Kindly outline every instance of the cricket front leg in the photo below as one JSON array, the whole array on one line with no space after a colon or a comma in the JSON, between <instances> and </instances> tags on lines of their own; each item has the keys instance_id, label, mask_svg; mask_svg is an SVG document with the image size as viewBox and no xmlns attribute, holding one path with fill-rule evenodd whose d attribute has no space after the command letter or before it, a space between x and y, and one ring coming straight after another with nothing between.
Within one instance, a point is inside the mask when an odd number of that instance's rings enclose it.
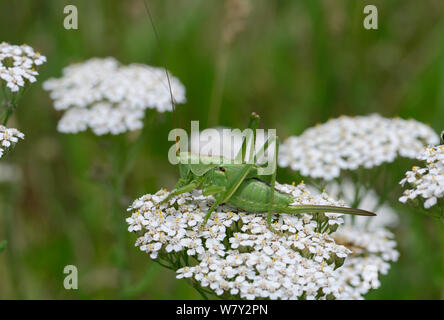
<instances>
[{"instance_id":1,"label":"cricket front leg","mask_svg":"<svg viewBox=\"0 0 444 320\"><path fill-rule=\"evenodd\" d=\"M232 180L227 187L224 187L224 192L217 195L216 197L216 201L210 208L204 219L203 224L205 225L211 214L216 208L220 203L229 203L229 201L232 196L243 182L253 166L250 164L246 164L238 174Z\"/></svg>"},{"instance_id":2,"label":"cricket front leg","mask_svg":"<svg viewBox=\"0 0 444 320\"><path fill-rule=\"evenodd\" d=\"M165 199L161 201L161 204L169 201L173 197L178 195L184 193L191 191L196 188L201 184L201 179L197 179L193 180L188 184L181 187L172 191Z\"/></svg>"},{"instance_id":3,"label":"cricket front leg","mask_svg":"<svg viewBox=\"0 0 444 320\"><path fill-rule=\"evenodd\" d=\"M219 186L204 186L206 187L202 187L202 194L205 196L215 195L225 193L226 189L225 187Z\"/></svg>"},{"instance_id":4,"label":"cricket front leg","mask_svg":"<svg viewBox=\"0 0 444 320\"><path fill-rule=\"evenodd\" d=\"M175 184L177 185L175 185L173 190L175 190L181 187L188 182L188 180L183 178L179 178L178 182Z\"/></svg>"},{"instance_id":5,"label":"cricket front leg","mask_svg":"<svg viewBox=\"0 0 444 320\"><path fill-rule=\"evenodd\" d=\"M202 225L205 226L208 220L213 212L222 201L223 199L221 195L220 197L216 198L216 200L213 204L209 209L207 213L204 218Z\"/></svg>"}]
</instances>

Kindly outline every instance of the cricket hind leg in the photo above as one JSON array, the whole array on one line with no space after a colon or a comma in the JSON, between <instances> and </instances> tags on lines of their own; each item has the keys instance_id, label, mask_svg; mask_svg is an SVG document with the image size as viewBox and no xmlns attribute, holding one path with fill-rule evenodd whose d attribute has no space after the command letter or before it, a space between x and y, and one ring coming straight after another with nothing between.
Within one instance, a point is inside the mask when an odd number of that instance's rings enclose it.
<instances>
[{"instance_id":1,"label":"cricket hind leg","mask_svg":"<svg viewBox=\"0 0 444 320\"><path fill-rule=\"evenodd\" d=\"M254 163L265 154L265 152L270 146L271 141L273 140L273 136L269 136L271 137L268 137L264 144L263 144L261 148L258 152L254 154ZM277 136L275 136L275 141L277 138Z\"/></svg>"},{"instance_id":2,"label":"cricket hind leg","mask_svg":"<svg viewBox=\"0 0 444 320\"><path fill-rule=\"evenodd\" d=\"M273 158L273 171L271 179L270 188L269 202L268 206L267 221L268 228L273 232L279 234L277 230L272 227L271 222L272 212L273 210L275 185L276 181L277 169L278 154L279 148L279 139L276 135L275 140L275 154ZM267 142L270 140L269 138ZM268 144L267 147L268 149Z\"/></svg>"},{"instance_id":3,"label":"cricket hind leg","mask_svg":"<svg viewBox=\"0 0 444 320\"><path fill-rule=\"evenodd\" d=\"M252 144L250 148L250 154L253 154L255 149L256 141L256 133L259 123L259 115L257 115L254 111L250 116L250 120L249 122L248 129L251 129L253 133ZM241 163L243 163L245 159L246 155L247 143L248 137L243 137L242 140L242 144L240 149L238 153L235 158L237 161L240 158Z\"/></svg>"},{"instance_id":4,"label":"cricket hind leg","mask_svg":"<svg viewBox=\"0 0 444 320\"><path fill-rule=\"evenodd\" d=\"M260 157L262 157L265 152L270 146L270 144L274 137L275 143L275 154L274 154L272 167L273 171L271 176L270 185L270 192L268 205L267 220L267 224L269 229L274 233L279 234L277 230L272 227L271 222L272 211L273 211L275 183L276 183L277 166L279 147L279 138L273 135L268 137L266 141L258 152L254 154L254 160L255 164Z\"/></svg>"}]
</instances>

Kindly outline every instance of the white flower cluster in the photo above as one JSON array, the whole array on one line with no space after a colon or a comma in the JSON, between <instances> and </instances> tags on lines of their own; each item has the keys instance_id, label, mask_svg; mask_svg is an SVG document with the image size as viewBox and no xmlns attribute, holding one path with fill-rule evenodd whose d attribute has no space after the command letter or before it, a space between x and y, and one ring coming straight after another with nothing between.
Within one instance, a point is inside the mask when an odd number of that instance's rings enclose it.
<instances>
[{"instance_id":1,"label":"white flower cluster","mask_svg":"<svg viewBox=\"0 0 444 320\"><path fill-rule=\"evenodd\" d=\"M439 143L439 137L430 127L413 119L407 120L396 118L385 118L377 114L366 116L353 117L343 116L308 129L301 135L288 138L281 146L279 156L279 166L288 167L299 172L304 176L329 180L339 177L341 170L354 170L359 167L370 168L381 165L383 163L394 161L397 156L413 158L425 145Z\"/></svg>"},{"instance_id":2,"label":"white flower cluster","mask_svg":"<svg viewBox=\"0 0 444 320\"><path fill-rule=\"evenodd\" d=\"M24 134L19 131L19 130L12 128L7 128L1 125L0 126L0 159L6 151L10 148L14 146L19 140L20 139L24 139Z\"/></svg>"},{"instance_id":3,"label":"white flower cluster","mask_svg":"<svg viewBox=\"0 0 444 320\"><path fill-rule=\"evenodd\" d=\"M437 204L439 199L444 196L444 148L443 144L438 146L431 146L424 148L423 152L418 155L417 159L426 162L425 167L421 167L413 166L412 170L406 172L405 178L400 181L401 186L407 183L409 184L414 188L405 190L403 194L399 199L400 202L404 203L409 200L413 200L419 196L424 200L424 207L428 209Z\"/></svg>"},{"instance_id":4,"label":"white flower cluster","mask_svg":"<svg viewBox=\"0 0 444 320\"><path fill-rule=\"evenodd\" d=\"M36 77L38 74L36 67L46 62L46 57L37 52L35 52L33 48L27 45L12 45L3 41L0 45L0 84L3 80L12 93L19 91L20 87L24 87L27 82L32 83L36 81Z\"/></svg>"},{"instance_id":5,"label":"white flower cluster","mask_svg":"<svg viewBox=\"0 0 444 320\"><path fill-rule=\"evenodd\" d=\"M44 84L44 89L49 91L56 110L66 110L58 125L58 131L65 133L77 133L91 128L96 135L110 134L118 134L143 128L143 120L146 108L151 108L161 112L173 110L167 75L164 69L140 64L121 65L116 59L109 57L107 58L93 58L84 62L71 65L63 69L63 77L56 79L49 79ZM185 88L177 78L169 76L175 103L185 103Z\"/></svg>"},{"instance_id":6,"label":"white flower cluster","mask_svg":"<svg viewBox=\"0 0 444 320\"><path fill-rule=\"evenodd\" d=\"M337 276L335 268L339 267L351 252L345 246L337 244L329 234L342 222L341 214L329 214L328 218L322 214L315 215L305 214L300 216L283 214L273 216L273 227L281 232L277 234L272 232L267 227L265 215L239 212L228 206L219 206L203 228L201 224L206 213L213 201L211 197L205 197L197 190L174 197L167 203L160 203L169 193L163 190L153 195L146 195L136 200L129 209L133 213L127 220L130 232L136 232L140 235L135 244L153 258L177 271L177 278L186 278L197 284L204 290L224 297L231 296L247 299L296 299L300 298L313 299L342 298L341 287L337 285ZM304 185L297 186L278 185L279 189L292 195L296 204L319 204L342 205L326 195L311 195Z\"/></svg>"},{"instance_id":7,"label":"white flower cluster","mask_svg":"<svg viewBox=\"0 0 444 320\"><path fill-rule=\"evenodd\" d=\"M351 180L344 178L341 182L333 181L327 184L326 189L334 195L340 195L347 205L352 205L355 199L359 199L358 208L375 212L377 217L353 216L348 215L344 216L344 224L340 225L337 231L332 235L336 242L344 245L354 252L348 256L343 266L336 271L337 286L342 287L340 299L361 299L370 289L377 289L380 285L379 276L387 273L390 268L390 263L396 261L399 255L393 235L388 228L397 226L399 222L398 215L387 203L381 203L380 199L374 190L361 187L357 188ZM358 198L355 192L359 192Z\"/></svg>"},{"instance_id":8,"label":"white flower cluster","mask_svg":"<svg viewBox=\"0 0 444 320\"><path fill-rule=\"evenodd\" d=\"M391 232L384 228L375 229L371 230L362 226L352 225L340 226L333 236L336 243L346 245L353 253L347 257L343 266L335 271L336 281L336 286L341 287L339 299L363 299L363 296L370 290L379 288L380 284L379 278L380 274L387 274L390 268L390 263L396 261L399 256L399 252L395 249L396 243L394 236Z\"/></svg>"}]
</instances>

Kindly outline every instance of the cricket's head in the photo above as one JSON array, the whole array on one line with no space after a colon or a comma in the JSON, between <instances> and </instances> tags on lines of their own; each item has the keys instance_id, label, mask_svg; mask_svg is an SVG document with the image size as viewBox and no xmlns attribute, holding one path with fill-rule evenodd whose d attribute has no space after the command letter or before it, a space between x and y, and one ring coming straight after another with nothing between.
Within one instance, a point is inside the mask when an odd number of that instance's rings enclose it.
<instances>
[{"instance_id":1,"label":"cricket's head","mask_svg":"<svg viewBox=\"0 0 444 320\"><path fill-rule=\"evenodd\" d=\"M212 185L221 186L225 186L227 185L227 181L226 168L222 166L216 166L218 167L214 167L211 171L211 174L208 175L208 179L211 184Z\"/></svg>"}]
</instances>

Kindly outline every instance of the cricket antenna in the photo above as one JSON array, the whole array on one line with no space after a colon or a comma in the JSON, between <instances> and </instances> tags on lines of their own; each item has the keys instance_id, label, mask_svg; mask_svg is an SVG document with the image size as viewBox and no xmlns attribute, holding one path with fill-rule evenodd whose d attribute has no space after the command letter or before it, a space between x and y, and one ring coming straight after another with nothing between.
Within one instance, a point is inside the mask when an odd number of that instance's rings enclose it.
<instances>
[{"instance_id":1,"label":"cricket antenna","mask_svg":"<svg viewBox=\"0 0 444 320\"><path fill-rule=\"evenodd\" d=\"M150 11L146 0L143 0L144 5L149 18L150 23L152 27L157 43L158 43L159 49L161 52L161 57L163 61L162 61L167 79L168 85L168 89L169 89L173 115L173 126L175 127L176 123L175 122L175 115L176 105L173 94L171 84L170 78L166 62L165 56L163 53L161 42ZM178 144L180 140L180 136L176 136L176 152L178 152Z\"/></svg>"}]
</instances>

